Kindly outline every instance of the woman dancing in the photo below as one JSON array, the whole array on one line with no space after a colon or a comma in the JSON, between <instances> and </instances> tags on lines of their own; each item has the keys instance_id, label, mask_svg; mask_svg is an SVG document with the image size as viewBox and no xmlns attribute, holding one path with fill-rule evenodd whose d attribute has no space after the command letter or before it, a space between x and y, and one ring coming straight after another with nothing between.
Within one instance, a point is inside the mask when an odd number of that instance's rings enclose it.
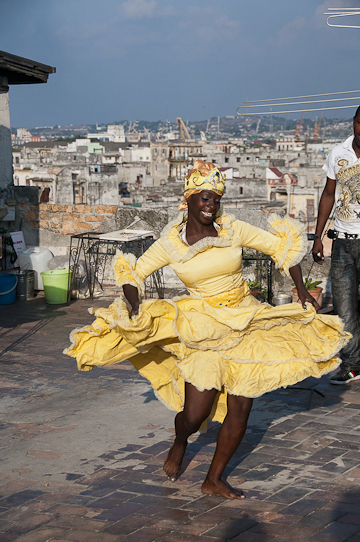
<instances>
[{"instance_id":1,"label":"woman dancing","mask_svg":"<svg viewBox=\"0 0 360 542\"><path fill-rule=\"evenodd\" d=\"M306 252L307 238L302 225L294 220L273 215L269 217L270 233L220 213L220 202L224 189L224 177L213 164L197 161L185 179L185 194L187 211L167 226L159 239L137 260L134 255L118 253L114 263L115 275L131 307L130 314L124 301L119 298L107 308L93 310L97 320L92 324L71 334L72 346L65 353L77 359L79 370L91 370L93 366L117 363L127 359L150 381L158 398L178 413L175 418L175 439L164 463L164 469L169 479L175 481L179 475L189 436L197 431L208 418L221 422L215 453L202 487L202 493L218 494L231 499L244 499L243 493L227 484L221 476L229 460L239 445L245 432L253 398L278 388L294 384L310 376L319 377L337 368L340 362L336 355L349 338L337 316L316 315L317 303L304 287L299 263ZM291 275L298 291L300 302L276 307L257 301L251 294L242 274L242 247L249 247L270 255L282 273ZM140 301L146 276L169 264L188 289L191 295L172 299Z\"/></svg>"}]
</instances>

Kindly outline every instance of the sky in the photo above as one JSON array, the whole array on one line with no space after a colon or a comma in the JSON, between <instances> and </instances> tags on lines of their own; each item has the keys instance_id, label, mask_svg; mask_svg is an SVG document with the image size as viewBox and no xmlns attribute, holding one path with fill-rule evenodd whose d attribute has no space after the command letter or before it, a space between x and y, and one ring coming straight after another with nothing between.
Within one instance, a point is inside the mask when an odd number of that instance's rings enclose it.
<instances>
[{"instance_id":1,"label":"sky","mask_svg":"<svg viewBox=\"0 0 360 542\"><path fill-rule=\"evenodd\" d=\"M236 108L246 101L309 94L355 90L359 88L357 73L360 39L360 29L340 29L327 27L324 13L328 7L360 7L360 0L329 0L325 3L312 0L181 0L0 0L0 50L56 67L56 74L50 75L47 84L14 86L10 87L10 112L12 125L28 127L54 125L109 123L121 120L175 120L178 116L186 120L202 120L217 116L236 115ZM331 114L349 119L354 112L350 109ZM360 24L359 16L351 18L353 24Z\"/></svg>"}]
</instances>

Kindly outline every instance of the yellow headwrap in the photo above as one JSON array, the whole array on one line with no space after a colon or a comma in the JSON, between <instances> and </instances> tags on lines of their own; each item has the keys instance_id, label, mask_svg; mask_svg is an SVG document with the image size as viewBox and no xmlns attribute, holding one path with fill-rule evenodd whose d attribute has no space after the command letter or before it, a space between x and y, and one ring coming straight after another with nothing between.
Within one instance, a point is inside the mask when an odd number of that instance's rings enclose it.
<instances>
[{"instance_id":1,"label":"yellow headwrap","mask_svg":"<svg viewBox=\"0 0 360 542\"><path fill-rule=\"evenodd\" d=\"M195 193L205 190L214 191L219 195L223 195L225 188L225 176L212 163L199 160L194 161L194 167L185 177L184 195L186 199ZM187 201L180 203L179 210L187 208Z\"/></svg>"}]
</instances>

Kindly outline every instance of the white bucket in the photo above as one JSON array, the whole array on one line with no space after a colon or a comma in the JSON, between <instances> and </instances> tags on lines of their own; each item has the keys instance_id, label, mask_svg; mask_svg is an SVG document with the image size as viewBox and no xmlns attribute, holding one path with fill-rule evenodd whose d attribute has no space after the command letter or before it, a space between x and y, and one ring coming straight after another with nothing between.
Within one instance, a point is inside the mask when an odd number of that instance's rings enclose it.
<instances>
[{"instance_id":1,"label":"white bucket","mask_svg":"<svg viewBox=\"0 0 360 542\"><path fill-rule=\"evenodd\" d=\"M33 247L25 250L18 255L18 259L21 270L34 270L34 290L44 290L43 283L40 273L48 270L48 262L53 259L53 254L45 247Z\"/></svg>"}]
</instances>

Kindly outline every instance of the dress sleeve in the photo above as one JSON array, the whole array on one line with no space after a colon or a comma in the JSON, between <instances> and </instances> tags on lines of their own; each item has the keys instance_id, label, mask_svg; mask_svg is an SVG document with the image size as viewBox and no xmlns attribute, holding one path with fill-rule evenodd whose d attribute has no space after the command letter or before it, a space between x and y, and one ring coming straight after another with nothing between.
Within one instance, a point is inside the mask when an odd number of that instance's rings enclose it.
<instances>
[{"instance_id":1,"label":"dress sleeve","mask_svg":"<svg viewBox=\"0 0 360 542\"><path fill-rule=\"evenodd\" d=\"M282 274L289 276L289 268L301 262L307 251L307 237L305 231L305 226L299 222L287 216L283 218L275 214L271 214L268 220L269 228L268 232L244 222L239 222L240 226L239 235L242 246L258 250L271 256L275 263L276 268L278 268Z\"/></svg>"},{"instance_id":2,"label":"dress sleeve","mask_svg":"<svg viewBox=\"0 0 360 542\"><path fill-rule=\"evenodd\" d=\"M114 269L117 285L121 287L125 284L131 284L139 289L140 294L144 294L144 282L145 278L152 274L152 273L168 264L168 258L167 254L160 243L156 240L149 248L139 259L136 259L135 255L131 253L125 253L118 251L114 259Z\"/></svg>"}]
</instances>

